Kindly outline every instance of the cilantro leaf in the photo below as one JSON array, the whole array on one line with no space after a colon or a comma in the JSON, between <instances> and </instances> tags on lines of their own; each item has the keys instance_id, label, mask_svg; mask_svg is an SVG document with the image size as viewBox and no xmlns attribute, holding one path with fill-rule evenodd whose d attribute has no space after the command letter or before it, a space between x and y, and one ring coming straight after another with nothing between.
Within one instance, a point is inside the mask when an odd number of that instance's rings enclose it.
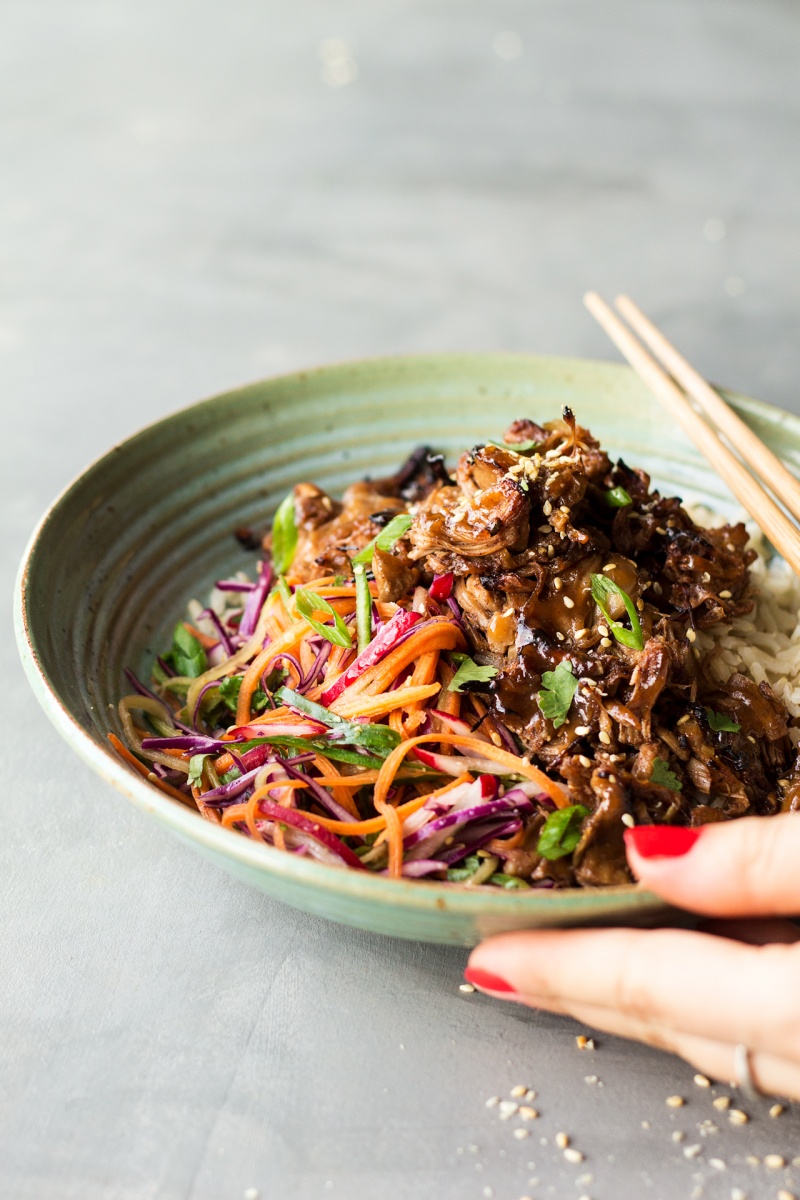
<instances>
[{"instance_id":1,"label":"cilantro leaf","mask_svg":"<svg viewBox=\"0 0 800 1200\"><path fill-rule=\"evenodd\" d=\"M353 564L371 564L375 547L385 552L391 552L395 544L410 528L413 520L412 515L402 512L390 520L377 537L373 539L357 554L352 559Z\"/></svg>"},{"instance_id":2,"label":"cilantro leaf","mask_svg":"<svg viewBox=\"0 0 800 1200\"><path fill-rule=\"evenodd\" d=\"M225 678L220 682L218 695L228 709L235 714L243 676L235 675ZM268 706L268 697L261 689L257 689L253 695L251 702L251 710L255 712L262 712Z\"/></svg>"},{"instance_id":3,"label":"cilantro leaf","mask_svg":"<svg viewBox=\"0 0 800 1200\"><path fill-rule=\"evenodd\" d=\"M572 663L568 660L562 660L554 671L545 671L542 676L543 689L536 695L539 707L544 716L552 721L555 728L559 728L564 723L579 682L573 673Z\"/></svg>"},{"instance_id":4,"label":"cilantro leaf","mask_svg":"<svg viewBox=\"0 0 800 1200\"><path fill-rule=\"evenodd\" d=\"M540 443L533 440L529 440L517 443L511 443L504 441L498 444L503 448L508 449L521 454L534 450Z\"/></svg>"},{"instance_id":5,"label":"cilantro leaf","mask_svg":"<svg viewBox=\"0 0 800 1200\"><path fill-rule=\"evenodd\" d=\"M464 686L472 682L485 683L491 680L498 674L498 670L492 666L476 664L468 655L454 652L450 655L458 665L457 670L447 687L447 691L462 692Z\"/></svg>"},{"instance_id":6,"label":"cilantro leaf","mask_svg":"<svg viewBox=\"0 0 800 1200\"><path fill-rule=\"evenodd\" d=\"M724 714L715 711L709 707L705 707L705 712L710 729L715 732L738 732L741 728L740 724L733 721Z\"/></svg>"},{"instance_id":7,"label":"cilantro leaf","mask_svg":"<svg viewBox=\"0 0 800 1200\"><path fill-rule=\"evenodd\" d=\"M632 498L625 488L618 486L607 491L604 496L605 503L610 507L619 508L628 506L632 504Z\"/></svg>"},{"instance_id":8,"label":"cilantro leaf","mask_svg":"<svg viewBox=\"0 0 800 1200\"><path fill-rule=\"evenodd\" d=\"M682 790L682 785L680 781L664 759L656 758L653 765L650 782L677 792Z\"/></svg>"},{"instance_id":9,"label":"cilantro leaf","mask_svg":"<svg viewBox=\"0 0 800 1200\"><path fill-rule=\"evenodd\" d=\"M191 787L200 788L202 783L202 774L205 761L210 755L204 754L198 754L191 757L189 761L189 767L188 782Z\"/></svg>"},{"instance_id":10,"label":"cilantro leaf","mask_svg":"<svg viewBox=\"0 0 800 1200\"><path fill-rule=\"evenodd\" d=\"M183 623L178 623L174 630L171 652L172 663L178 675L195 678L202 674L207 668L207 659L206 654L198 639L186 629Z\"/></svg>"},{"instance_id":11,"label":"cilantro leaf","mask_svg":"<svg viewBox=\"0 0 800 1200\"><path fill-rule=\"evenodd\" d=\"M616 583L606 575L591 574L591 594L600 609L616 640L623 645L638 650L643 650L643 638L640 621L635 607L629 595ZM631 626L630 631L612 618L608 610L608 602L612 594L618 595L623 601Z\"/></svg>"},{"instance_id":12,"label":"cilantro leaf","mask_svg":"<svg viewBox=\"0 0 800 1200\"><path fill-rule=\"evenodd\" d=\"M294 600L299 613L318 634L333 644L349 649L353 646L352 637L343 619L328 601L312 591L304 589L297 589L294 596ZM316 620L313 615L318 612L323 612L333 617L334 623L333 627Z\"/></svg>"},{"instance_id":13,"label":"cilantro leaf","mask_svg":"<svg viewBox=\"0 0 800 1200\"><path fill-rule=\"evenodd\" d=\"M288 571L294 558L298 537L296 522L293 492L290 492L280 504L273 519L272 530L272 561L273 567L277 574L281 575Z\"/></svg>"},{"instance_id":14,"label":"cilantro leaf","mask_svg":"<svg viewBox=\"0 0 800 1200\"><path fill-rule=\"evenodd\" d=\"M577 846L581 836L581 826L584 820L589 814L589 809L582 805L574 805L554 811L548 816L541 831L537 844L537 852L546 859L553 861L572 853Z\"/></svg>"}]
</instances>

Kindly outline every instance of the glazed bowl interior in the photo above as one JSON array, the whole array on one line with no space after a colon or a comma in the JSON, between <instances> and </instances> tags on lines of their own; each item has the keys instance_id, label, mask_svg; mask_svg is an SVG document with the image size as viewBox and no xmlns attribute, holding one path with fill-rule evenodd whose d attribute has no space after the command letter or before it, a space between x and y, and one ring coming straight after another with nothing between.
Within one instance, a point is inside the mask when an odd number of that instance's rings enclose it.
<instances>
[{"instance_id":1,"label":"glazed bowl interior","mask_svg":"<svg viewBox=\"0 0 800 1200\"><path fill-rule=\"evenodd\" d=\"M35 690L57 728L92 767L178 835L229 871L279 899L336 920L398 936L469 945L490 932L532 926L659 919L665 910L655 898L635 888L530 892L481 891L351 872L284 854L208 823L134 774L108 749L108 730L120 731L115 704L125 690L124 665L147 679L155 654L163 650L190 597L204 598L215 580L240 568L253 573L257 556L242 549L231 532L241 525L263 528L285 492L296 482L310 479L336 494L355 478L388 474L421 442L446 451L451 462L464 447L500 435L516 416L553 419L566 403L614 456L646 468L661 489L703 501L725 514L737 513L731 496L628 368L595 362L517 355L450 355L344 364L272 379L206 400L147 428L107 453L64 492L41 522L22 565L16 615L21 653ZM800 420L752 400L730 397L758 435L800 469Z\"/></svg>"}]
</instances>

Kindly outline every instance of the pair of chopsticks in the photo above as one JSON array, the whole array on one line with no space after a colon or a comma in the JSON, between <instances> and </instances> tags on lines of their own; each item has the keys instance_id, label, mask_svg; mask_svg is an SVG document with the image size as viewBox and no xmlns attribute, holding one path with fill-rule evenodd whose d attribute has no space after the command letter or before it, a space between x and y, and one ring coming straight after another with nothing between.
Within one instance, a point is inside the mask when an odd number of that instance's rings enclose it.
<instances>
[{"instance_id":1,"label":"pair of chopsticks","mask_svg":"<svg viewBox=\"0 0 800 1200\"><path fill-rule=\"evenodd\" d=\"M597 293L588 292L583 302L629 363L676 420L725 482L743 507L796 572L800 574L800 530L761 485L766 485L792 515L800 519L800 484L781 461L754 433L627 296L619 296L614 303L628 323L627 327ZM717 431L700 416L690 402L690 398L717 427ZM740 457L736 456L719 438L719 431Z\"/></svg>"}]
</instances>

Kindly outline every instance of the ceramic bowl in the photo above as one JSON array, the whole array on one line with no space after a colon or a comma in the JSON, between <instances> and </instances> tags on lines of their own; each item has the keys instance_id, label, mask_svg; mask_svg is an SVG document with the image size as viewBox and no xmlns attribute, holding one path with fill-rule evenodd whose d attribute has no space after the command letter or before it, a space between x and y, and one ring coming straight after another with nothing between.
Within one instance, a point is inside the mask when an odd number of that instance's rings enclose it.
<instances>
[{"instance_id":1,"label":"ceramic bowl","mask_svg":"<svg viewBox=\"0 0 800 1200\"><path fill-rule=\"evenodd\" d=\"M208 823L137 776L108 748L107 731L120 731L114 705L127 688L122 672L126 664L147 678L154 655L170 641L170 630L190 597L204 597L214 580L241 568L253 572L255 556L242 550L231 531L242 524L262 528L287 490L298 481L311 480L336 493L359 476L388 474L421 442L445 450L452 460L462 448L500 434L518 415L551 420L567 403L612 454L649 470L658 486L732 514L737 510L730 495L628 367L588 361L517 355L440 355L353 362L271 379L211 398L158 422L113 448L65 490L39 524L23 561L16 598L16 625L20 651L33 688L55 727L94 770L185 842L242 880L291 905L348 924L404 938L469 945L490 933L528 927L658 921L667 913L657 898L635 887L545 892L473 891L421 881L395 881L291 856ZM800 420L744 396L728 396L764 440L800 470Z\"/></svg>"}]
</instances>

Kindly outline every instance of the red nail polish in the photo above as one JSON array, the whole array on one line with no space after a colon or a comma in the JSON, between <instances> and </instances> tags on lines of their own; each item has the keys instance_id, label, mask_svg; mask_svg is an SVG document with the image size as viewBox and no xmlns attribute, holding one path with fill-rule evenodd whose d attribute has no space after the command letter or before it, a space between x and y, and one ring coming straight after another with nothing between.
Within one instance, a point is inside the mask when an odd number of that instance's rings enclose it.
<instances>
[{"instance_id":1,"label":"red nail polish","mask_svg":"<svg viewBox=\"0 0 800 1200\"><path fill-rule=\"evenodd\" d=\"M481 968L468 966L465 970L464 975L466 981L483 990L504 993L515 993L516 989L505 980L498 976Z\"/></svg>"},{"instance_id":2,"label":"red nail polish","mask_svg":"<svg viewBox=\"0 0 800 1200\"><path fill-rule=\"evenodd\" d=\"M692 828L664 825L645 825L624 830L624 838L627 848L633 848L642 858L675 858L686 854L695 844L702 832L702 828Z\"/></svg>"}]
</instances>

